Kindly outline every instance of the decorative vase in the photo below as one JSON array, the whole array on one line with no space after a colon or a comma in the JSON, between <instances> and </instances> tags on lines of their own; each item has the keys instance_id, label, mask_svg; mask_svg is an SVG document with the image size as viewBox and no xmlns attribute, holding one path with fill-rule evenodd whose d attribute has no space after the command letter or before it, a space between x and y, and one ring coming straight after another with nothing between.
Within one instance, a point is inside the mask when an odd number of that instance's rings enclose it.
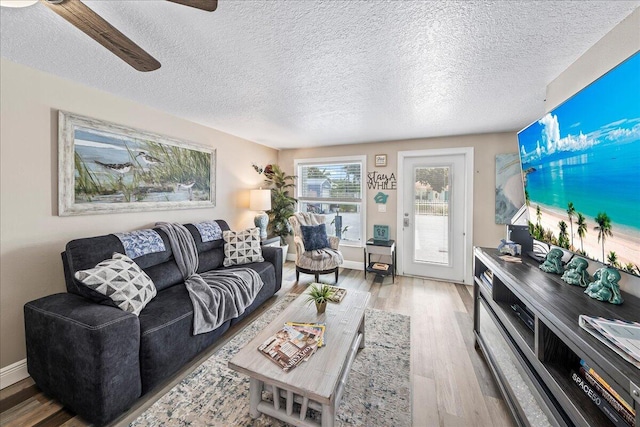
<instances>
[{"instance_id":1,"label":"decorative vase","mask_svg":"<svg viewBox=\"0 0 640 427\"><path fill-rule=\"evenodd\" d=\"M321 303L315 302L315 304L317 309L317 313L320 314L326 313L325 312L327 304L327 303L326 301Z\"/></svg>"}]
</instances>

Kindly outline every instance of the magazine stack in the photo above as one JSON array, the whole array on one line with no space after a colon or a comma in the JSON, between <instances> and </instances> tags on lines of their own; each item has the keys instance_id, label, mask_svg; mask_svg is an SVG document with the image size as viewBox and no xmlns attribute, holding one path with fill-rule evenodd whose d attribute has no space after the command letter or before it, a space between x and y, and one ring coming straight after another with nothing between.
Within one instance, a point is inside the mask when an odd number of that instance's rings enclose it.
<instances>
[{"instance_id":1,"label":"magazine stack","mask_svg":"<svg viewBox=\"0 0 640 427\"><path fill-rule=\"evenodd\" d=\"M279 331L257 348L265 356L282 368L285 373L289 371L308 359L316 352L318 348L324 346L324 340L325 324L287 322Z\"/></svg>"},{"instance_id":2,"label":"magazine stack","mask_svg":"<svg viewBox=\"0 0 640 427\"><path fill-rule=\"evenodd\" d=\"M635 420L636 412L630 404L626 401L596 372L583 360L581 360L578 372L571 370L571 379L591 400L607 417L616 427L635 427Z\"/></svg>"}]
</instances>

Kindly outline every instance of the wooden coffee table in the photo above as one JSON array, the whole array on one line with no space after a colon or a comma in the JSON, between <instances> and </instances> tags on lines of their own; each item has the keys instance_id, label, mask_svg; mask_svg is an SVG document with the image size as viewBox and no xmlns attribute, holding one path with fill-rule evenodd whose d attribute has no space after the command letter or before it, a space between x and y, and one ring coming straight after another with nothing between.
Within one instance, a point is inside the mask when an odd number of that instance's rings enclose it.
<instances>
[{"instance_id":1,"label":"wooden coffee table","mask_svg":"<svg viewBox=\"0 0 640 427\"><path fill-rule=\"evenodd\" d=\"M250 377L250 414L252 418L257 418L263 413L294 425L307 427L314 426L330 427L334 425L336 410L340 402L351 366L358 350L364 347L364 330L365 310L370 297L369 293L350 289L341 303L329 303L324 314L317 314L315 306L305 303L307 296L306 292L293 301L284 311L229 361L229 367ZM324 338L326 344L307 360L287 373L258 351L258 347L267 339L278 331L287 321L302 322L327 323ZM306 418L307 407L321 412L321 424ZM273 402L262 400L262 390L270 390L274 397ZM301 404L300 412L293 412L294 402ZM285 398L285 408L281 407L280 400L276 396Z\"/></svg>"}]
</instances>

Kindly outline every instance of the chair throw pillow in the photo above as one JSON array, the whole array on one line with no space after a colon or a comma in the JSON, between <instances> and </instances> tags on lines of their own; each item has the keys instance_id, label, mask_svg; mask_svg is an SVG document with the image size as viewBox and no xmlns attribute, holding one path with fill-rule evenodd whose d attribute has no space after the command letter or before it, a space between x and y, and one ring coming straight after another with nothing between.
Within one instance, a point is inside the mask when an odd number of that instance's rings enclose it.
<instances>
[{"instance_id":1,"label":"chair throw pillow","mask_svg":"<svg viewBox=\"0 0 640 427\"><path fill-rule=\"evenodd\" d=\"M323 224L307 226L308 225L300 225L301 229L305 250L309 251L326 248L330 247L327 236L326 230L326 226L323 222Z\"/></svg>"},{"instance_id":2,"label":"chair throw pillow","mask_svg":"<svg viewBox=\"0 0 640 427\"><path fill-rule=\"evenodd\" d=\"M223 231L223 238L225 242L224 247L224 253L225 257L223 263L225 267L255 262L263 262L260 234L260 228L253 228L242 231Z\"/></svg>"},{"instance_id":3,"label":"chair throw pillow","mask_svg":"<svg viewBox=\"0 0 640 427\"><path fill-rule=\"evenodd\" d=\"M148 275L130 258L120 253L114 253L111 259L104 260L91 269L77 271L74 276L85 286L108 297L121 309L132 313L138 316L144 307L156 296L157 292L155 285Z\"/></svg>"}]
</instances>

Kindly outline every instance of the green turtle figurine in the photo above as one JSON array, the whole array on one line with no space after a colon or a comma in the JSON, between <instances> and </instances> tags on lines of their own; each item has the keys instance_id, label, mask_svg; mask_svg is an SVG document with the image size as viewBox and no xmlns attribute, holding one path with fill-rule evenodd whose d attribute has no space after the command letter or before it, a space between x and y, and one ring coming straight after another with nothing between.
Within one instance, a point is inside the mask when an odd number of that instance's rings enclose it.
<instances>
[{"instance_id":1,"label":"green turtle figurine","mask_svg":"<svg viewBox=\"0 0 640 427\"><path fill-rule=\"evenodd\" d=\"M591 278L587 270L588 265L588 261L584 258L576 257L569 262L566 267L567 268L562 276L562 280L569 284L578 286L586 288L591 281Z\"/></svg>"},{"instance_id":2,"label":"green turtle figurine","mask_svg":"<svg viewBox=\"0 0 640 427\"><path fill-rule=\"evenodd\" d=\"M618 305L622 304L624 300L622 298L618 282L621 278L620 274L615 268L604 267L594 272L594 282L590 283L584 292L591 297L598 300L607 302Z\"/></svg>"},{"instance_id":3,"label":"green turtle figurine","mask_svg":"<svg viewBox=\"0 0 640 427\"><path fill-rule=\"evenodd\" d=\"M548 273L563 274L564 270L562 263L562 258L564 254L562 250L557 248L553 248L547 253L545 261L539 266L540 269Z\"/></svg>"}]
</instances>

